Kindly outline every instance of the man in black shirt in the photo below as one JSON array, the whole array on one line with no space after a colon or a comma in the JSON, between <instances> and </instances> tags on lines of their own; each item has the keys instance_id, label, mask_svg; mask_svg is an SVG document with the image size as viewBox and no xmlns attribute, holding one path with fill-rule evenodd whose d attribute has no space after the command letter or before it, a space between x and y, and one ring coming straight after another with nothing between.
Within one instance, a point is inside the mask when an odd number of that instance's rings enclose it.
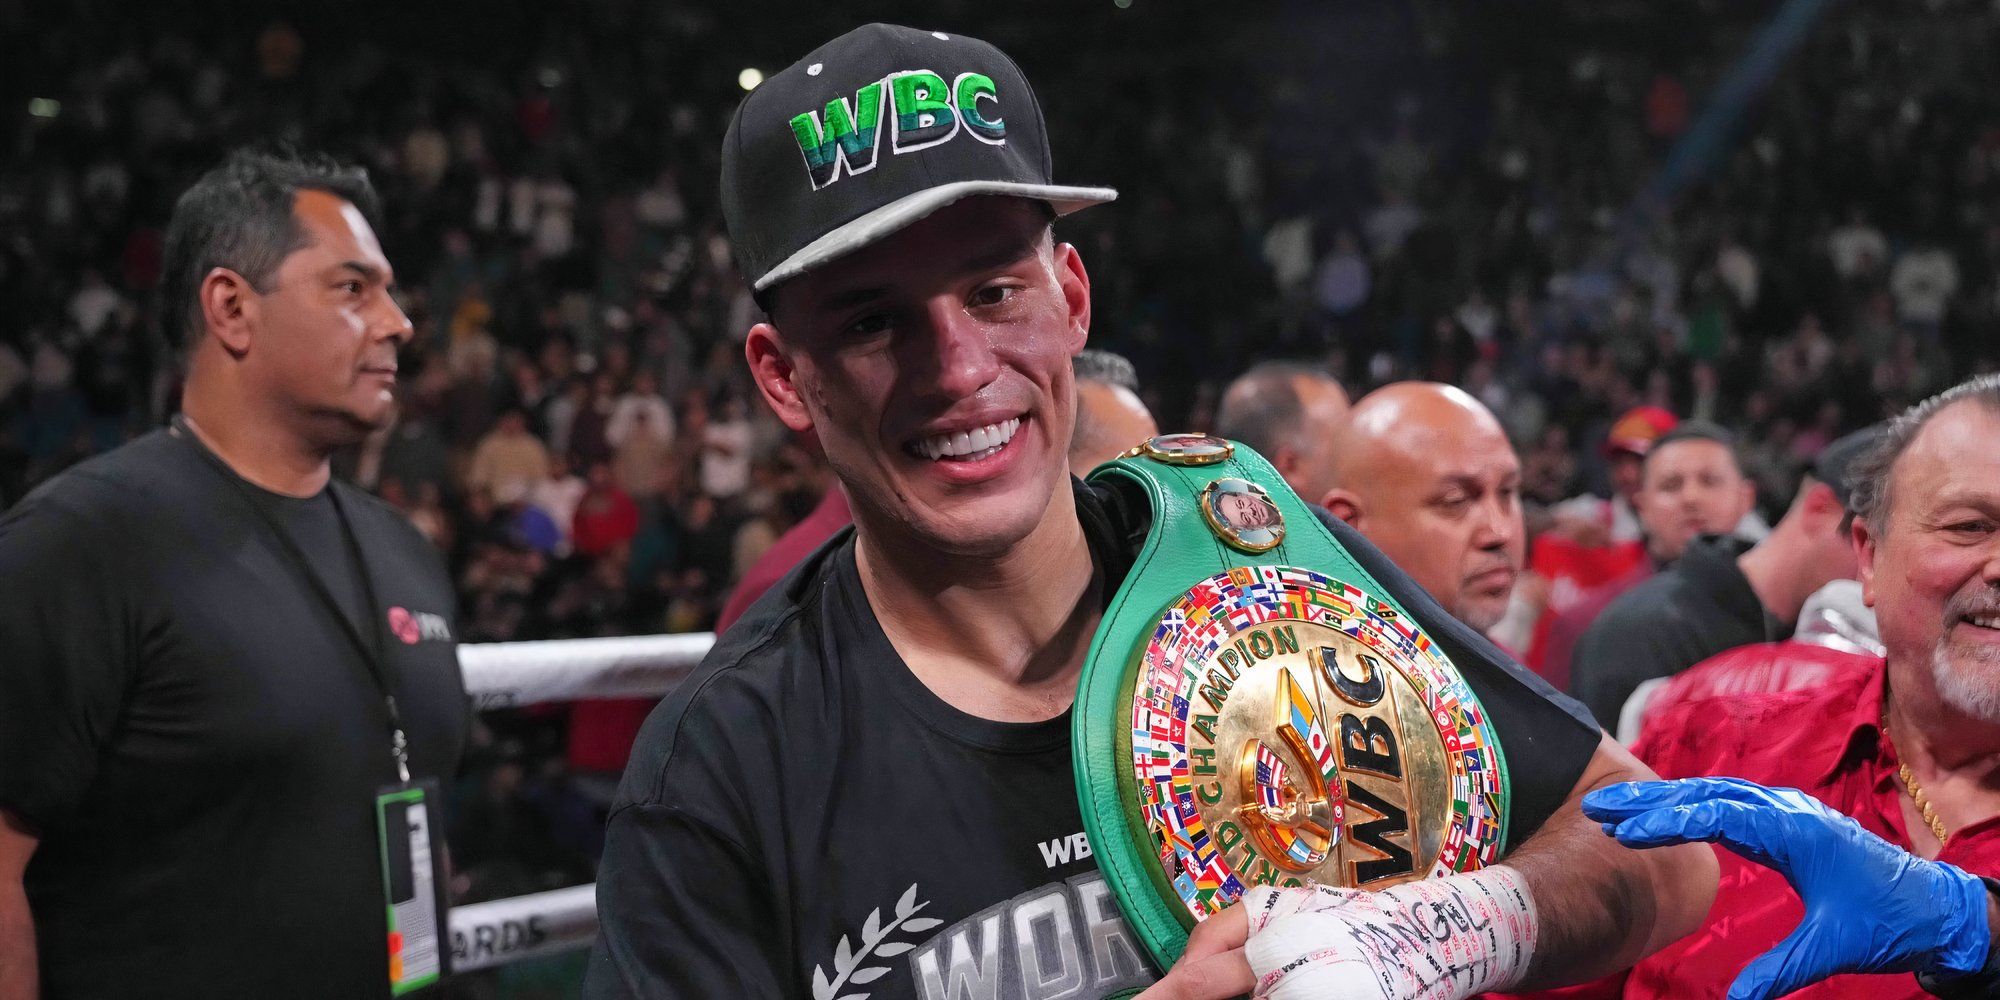
<instances>
[{"instance_id":1,"label":"man in black shirt","mask_svg":"<svg viewBox=\"0 0 2000 1000\"><path fill-rule=\"evenodd\" d=\"M1609 605L1579 639L1572 662L1572 691L1606 728L1616 730L1627 701L1648 680L1670 677L1728 649L1789 637L1807 598L1834 579L1853 579L1859 569L1848 536L1848 466L1880 433L1873 428L1851 434L1826 446L1802 482L1789 509L1768 537L1754 545L1727 534L1699 536L1688 542L1678 563L1632 588ZM1746 486L1726 431L1691 422L1664 436L1653 448L1656 456L1676 447L1701 446L1713 452L1714 475ZM1657 479L1648 456L1647 482Z\"/></svg>"},{"instance_id":2,"label":"man in black shirt","mask_svg":"<svg viewBox=\"0 0 2000 1000\"><path fill-rule=\"evenodd\" d=\"M374 200L364 175L318 162L241 154L200 180L178 203L168 236L167 325L184 330L190 359L181 420L44 483L0 524L0 997L70 997L389 997L392 969L384 852L409 862L410 886L421 885L422 830L378 837L379 791L455 772L469 721L450 623L454 594L434 550L394 509L329 476L328 455L385 422L393 405L397 352L412 330L391 295L391 271L365 217ZM399 911L406 979L419 980L437 901L407 887ZM389 820L442 822L439 802L420 813L383 809Z\"/></svg>"},{"instance_id":3,"label":"man in black shirt","mask_svg":"<svg viewBox=\"0 0 2000 1000\"><path fill-rule=\"evenodd\" d=\"M1155 977L1092 858L1077 798L1067 718L1089 642L1147 525L1107 492L1072 480L1064 454L1075 416L1072 358L1085 344L1091 309L1089 278L1075 248L1052 240L1050 217L1113 197L1110 190L1053 186L1038 106L1014 63L987 44L943 33L871 24L821 47L747 96L724 141L723 200L738 261L771 317L748 332L746 354L765 401L793 431L815 431L851 500L856 523L803 563L718 641L702 668L647 720L613 808L598 887L601 927L586 982L587 996L800 998L1101 997ZM1569 799L1604 781L1647 774L1544 686L1450 617L1350 529L1329 527L1450 652L1501 729L1515 778L1511 823L1531 879L1549 907L1540 982L1590 977L1668 941L1699 921L1714 887L1714 861L1704 849L1655 860L1606 848Z\"/></svg>"}]
</instances>

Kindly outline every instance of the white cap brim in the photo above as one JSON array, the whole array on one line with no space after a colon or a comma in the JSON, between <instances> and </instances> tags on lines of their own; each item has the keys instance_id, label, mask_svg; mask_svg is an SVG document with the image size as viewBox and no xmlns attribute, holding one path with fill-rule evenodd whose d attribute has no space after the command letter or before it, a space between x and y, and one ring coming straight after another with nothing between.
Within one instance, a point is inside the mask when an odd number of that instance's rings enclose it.
<instances>
[{"instance_id":1,"label":"white cap brim","mask_svg":"<svg viewBox=\"0 0 2000 1000\"><path fill-rule=\"evenodd\" d=\"M828 232L780 262L755 282L752 289L758 292L869 245L957 201L974 195L999 195L1027 198L1047 202L1059 218L1089 206L1114 201L1118 193L1111 188L1044 185L1002 181L961 181L939 185L906 196L882 206Z\"/></svg>"}]
</instances>

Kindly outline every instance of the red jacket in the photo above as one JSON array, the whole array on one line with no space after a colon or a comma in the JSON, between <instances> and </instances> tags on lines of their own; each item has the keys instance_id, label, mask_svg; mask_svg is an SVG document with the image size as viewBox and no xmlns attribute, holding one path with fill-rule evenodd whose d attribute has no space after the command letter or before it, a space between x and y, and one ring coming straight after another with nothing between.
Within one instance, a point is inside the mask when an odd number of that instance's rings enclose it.
<instances>
[{"instance_id":1,"label":"red jacket","mask_svg":"<svg viewBox=\"0 0 2000 1000\"><path fill-rule=\"evenodd\" d=\"M1817 687L1871 668L1883 655L1872 611L1863 604L1860 585L1854 581L1836 581L1814 594L1803 607L1792 638L1779 642L1747 645L1720 653L1674 677L1645 704L1640 739L1645 739L1647 725L1679 705L1711 697L1782 692Z\"/></svg>"}]
</instances>

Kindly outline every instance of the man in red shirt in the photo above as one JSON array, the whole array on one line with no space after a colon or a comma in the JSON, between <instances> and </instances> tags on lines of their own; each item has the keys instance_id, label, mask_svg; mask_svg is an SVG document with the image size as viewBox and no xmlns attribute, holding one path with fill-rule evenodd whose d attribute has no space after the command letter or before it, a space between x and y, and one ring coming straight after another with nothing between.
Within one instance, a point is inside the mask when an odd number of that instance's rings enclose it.
<instances>
[{"instance_id":1,"label":"man in red shirt","mask_svg":"<svg viewBox=\"0 0 2000 1000\"><path fill-rule=\"evenodd\" d=\"M1585 809L1623 843L1641 847L1706 839L1723 845L1720 891L1704 927L1586 995L1671 998L1796 996L1816 1000L1883 1000L1925 996L1993 996L2000 987L1989 919L2000 907L1979 877L2000 874L2000 448L2000 377L1989 374L1919 404L1894 421L1857 473L1855 540L1866 598L1876 611L1886 656L1816 687L1683 701L1651 720L1635 752L1665 777L1729 774L1794 793L1725 780L1627 784L1585 801Z\"/></svg>"}]
</instances>

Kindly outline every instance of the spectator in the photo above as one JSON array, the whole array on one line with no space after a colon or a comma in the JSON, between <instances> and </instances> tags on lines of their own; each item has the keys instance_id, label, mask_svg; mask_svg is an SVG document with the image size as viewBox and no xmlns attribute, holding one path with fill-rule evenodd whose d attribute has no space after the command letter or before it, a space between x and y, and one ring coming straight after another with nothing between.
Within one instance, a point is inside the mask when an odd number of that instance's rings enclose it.
<instances>
[{"instance_id":1,"label":"spectator","mask_svg":"<svg viewBox=\"0 0 2000 1000\"><path fill-rule=\"evenodd\" d=\"M1912 247L1898 258L1890 274L1890 287L1895 299L1897 316L1900 321L1926 333L1927 338L1934 341L1950 300L1959 290L1960 275L1957 264L1950 251L1932 242Z\"/></svg>"},{"instance_id":2,"label":"spectator","mask_svg":"<svg viewBox=\"0 0 2000 1000\"><path fill-rule=\"evenodd\" d=\"M598 463L609 462L614 454L607 432L618 389L615 377L608 372L598 372L588 380L588 391L582 395L569 425L566 452L575 467L587 469Z\"/></svg>"},{"instance_id":3,"label":"spectator","mask_svg":"<svg viewBox=\"0 0 2000 1000\"><path fill-rule=\"evenodd\" d=\"M590 488L582 477L575 474L566 457L552 452L548 458L548 474L540 480L526 498L526 502L544 513L558 531L558 541L552 552L558 556L567 556L573 549L573 536L576 514Z\"/></svg>"},{"instance_id":4,"label":"spectator","mask_svg":"<svg viewBox=\"0 0 2000 1000\"><path fill-rule=\"evenodd\" d=\"M585 491L577 504L572 524L571 543L576 554L588 558L601 556L631 541L638 531L640 516L638 508L632 497L619 486L607 464L600 462L590 467Z\"/></svg>"},{"instance_id":5,"label":"spectator","mask_svg":"<svg viewBox=\"0 0 2000 1000\"><path fill-rule=\"evenodd\" d=\"M1075 424L1067 454L1072 473L1082 477L1097 465L1113 459L1143 441L1160 433L1152 415L1137 395L1137 377L1131 362L1118 354L1087 348L1073 360L1077 399Z\"/></svg>"},{"instance_id":6,"label":"spectator","mask_svg":"<svg viewBox=\"0 0 2000 1000\"><path fill-rule=\"evenodd\" d=\"M1265 458L1307 503L1323 503L1327 492L1335 486L1335 463L1350 405L1345 390L1329 375L1295 363L1265 361L1236 378L1225 391L1215 425L1218 435L1244 442Z\"/></svg>"},{"instance_id":7,"label":"spectator","mask_svg":"<svg viewBox=\"0 0 2000 1000\"><path fill-rule=\"evenodd\" d=\"M527 414L517 408L503 414L492 430L482 437L474 451L466 476L467 487L499 502L517 501L528 497L548 474L551 460L548 449L527 430Z\"/></svg>"},{"instance_id":8,"label":"spectator","mask_svg":"<svg viewBox=\"0 0 2000 1000\"><path fill-rule=\"evenodd\" d=\"M1717 525L1734 525L1751 503L1754 487L1743 478L1732 452L1733 442L1721 429L1689 423L1662 438L1647 461L1645 503L1649 527L1658 527L1649 542L1654 559L1674 565L1614 599L1579 638L1570 665L1570 689L1608 730L1617 730L1619 715L1633 691L1645 680L1673 675L1714 654L1738 645L1785 638L1805 598L1829 581L1852 574L1852 559L1841 533L1845 466L1852 449L1833 457L1821 472L1835 481L1807 479L1778 531L1754 548L1741 540L1712 533Z\"/></svg>"},{"instance_id":9,"label":"spectator","mask_svg":"<svg viewBox=\"0 0 2000 1000\"><path fill-rule=\"evenodd\" d=\"M728 500L743 492L749 484L751 459L752 431L741 397L731 394L722 399L719 417L709 421L703 433L700 463L700 488L706 496L719 500Z\"/></svg>"},{"instance_id":10,"label":"spectator","mask_svg":"<svg viewBox=\"0 0 2000 1000\"><path fill-rule=\"evenodd\" d=\"M630 391L619 397L613 408L605 430L607 441L615 450L636 434L643 434L655 440L663 449L672 444L675 434L675 422L666 401L659 393L657 376L649 370L640 370L634 375Z\"/></svg>"},{"instance_id":11,"label":"spectator","mask_svg":"<svg viewBox=\"0 0 2000 1000\"><path fill-rule=\"evenodd\" d=\"M1339 518L1352 525L1434 597L1446 611L1481 633L1497 624L1505 612L1524 560L1525 534L1519 500L1520 465L1497 420L1476 400L1455 387L1426 383L1396 383L1377 390L1356 403L1342 433L1324 505Z\"/></svg>"},{"instance_id":12,"label":"spectator","mask_svg":"<svg viewBox=\"0 0 2000 1000\"><path fill-rule=\"evenodd\" d=\"M1344 229L1337 234L1333 249L1319 265L1314 278L1315 302L1330 317L1341 318L1349 316L1366 303L1370 291L1371 269L1352 232Z\"/></svg>"},{"instance_id":13,"label":"spectator","mask_svg":"<svg viewBox=\"0 0 2000 1000\"><path fill-rule=\"evenodd\" d=\"M1879 270L1888 261L1888 243L1881 231L1869 222L1864 208L1856 206L1849 210L1848 221L1829 235L1828 249L1835 272L1842 278L1853 279Z\"/></svg>"},{"instance_id":14,"label":"spectator","mask_svg":"<svg viewBox=\"0 0 2000 1000\"><path fill-rule=\"evenodd\" d=\"M1977 981L1991 951L1991 929L1956 959L1957 984L1923 945L1938 938L1937 915L1991 912L1992 894L1978 877L2000 874L1994 860L1995 808L1978 775L1991 773L1991 758L1971 750L2000 740L1999 679L1991 631L1975 621L1991 614L2000 585L2000 539L1989 518L1967 523L1956 510L1991 510L2000 503L2000 464L1990 443L2000 432L2000 381L1988 376L1961 385L1896 417L1879 444L1852 466L1855 550L1887 655L1863 655L1825 672L1823 682L1687 698L1651 719L1635 752L1668 779L1724 773L1787 789L1791 803L1821 814L1811 826L1848 841L1877 838L1875 853L1829 853L1810 827L1787 830L1777 862L1721 852L1722 887L1704 927L1596 987L1580 988L1570 996L1645 999L1721 995L1746 966L1777 980L1768 992L1805 1000L1914 1000L1935 995L1993 996L1991 973ZM1717 813L1692 799L1647 802L1643 784L1611 795L1630 805L1666 806L1683 818ZM1671 821L1620 827L1663 833L1683 826ZM1584 806L1609 826L1629 820L1634 812L1602 813ZM1830 902L1827 891L1853 894L1866 908ZM1946 871L1963 889L1946 892L1938 874ZM1819 875L1784 862L1810 858ZM1828 976L1833 972L1900 972L1896 975Z\"/></svg>"}]
</instances>

